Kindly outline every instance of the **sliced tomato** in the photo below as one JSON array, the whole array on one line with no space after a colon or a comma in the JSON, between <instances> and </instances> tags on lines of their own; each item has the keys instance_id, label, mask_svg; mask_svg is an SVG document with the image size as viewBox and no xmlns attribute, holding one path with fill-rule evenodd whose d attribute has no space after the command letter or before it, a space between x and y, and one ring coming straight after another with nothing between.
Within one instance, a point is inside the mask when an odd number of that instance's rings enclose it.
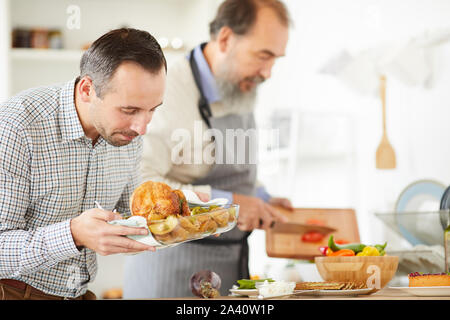
<instances>
[{"instance_id":1,"label":"sliced tomato","mask_svg":"<svg viewBox=\"0 0 450 320\"><path fill-rule=\"evenodd\" d=\"M322 233L315 231L311 231L302 235L302 236L301 240L304 242L311 242L313 243L322 241L324 239L324 235Z\"/></svg>"},{"instance_id":2,"label":"sliced tomato","mask_svg":"<svg viewBox=\"0 0 450 320\"><path fill-rule=\"evenodd\" d=\"M308 219L306 222L306 224L317 225L321 226L325 226L325 222L323 220L315 219Z\"/></svg>"}]
</instances>

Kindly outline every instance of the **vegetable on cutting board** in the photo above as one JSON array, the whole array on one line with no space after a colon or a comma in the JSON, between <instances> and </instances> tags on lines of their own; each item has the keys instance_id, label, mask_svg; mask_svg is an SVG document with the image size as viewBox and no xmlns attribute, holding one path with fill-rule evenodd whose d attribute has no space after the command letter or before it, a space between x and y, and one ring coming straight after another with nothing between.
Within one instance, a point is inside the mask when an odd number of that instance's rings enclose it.
<instances>
[{"instance_id":1,"label":"vegetable on cutting board","mask_svg":"<svg viewBox=\"0 0 450 320\"><path fill-rule=\"evenodd\" d=\"M321 233L316 231L311 231L304 233L301 238L302 242L313 242L311 243L321 242L325 236Z\"/></svg>"},{"instance_id":2,"label":"vegetable on cutting board","mask_svg":"<svg viewBox=\"0 0 450 320\"><path fill-rule=\"evenodd\" d=\"M346 244L350 243L350 242L344 239L336 239L335 242L337 244Z\"/></svg>"}]
</instances>

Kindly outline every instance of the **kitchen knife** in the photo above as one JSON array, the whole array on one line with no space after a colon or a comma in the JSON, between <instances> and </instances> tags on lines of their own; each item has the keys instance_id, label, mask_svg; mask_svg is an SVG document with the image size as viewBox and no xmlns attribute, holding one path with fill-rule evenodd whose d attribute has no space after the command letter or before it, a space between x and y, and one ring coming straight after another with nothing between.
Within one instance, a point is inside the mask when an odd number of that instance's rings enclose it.
<instances>
[{"instance_id":1,"label":"kitchen knife","mask_svg":"<svg viewBox=\"0 0 450 320\"><path fill-rule=\"evenodd\" d=\"M286 223L278 222L274 222L272 227L271 228L272 232L283 233L292 233L303 234L308 232L315 231L321 233L325 235L330 233L336 231L336 229L329 227L309 224L305 224L290 222Z\"/></svg>"}]
</instances>

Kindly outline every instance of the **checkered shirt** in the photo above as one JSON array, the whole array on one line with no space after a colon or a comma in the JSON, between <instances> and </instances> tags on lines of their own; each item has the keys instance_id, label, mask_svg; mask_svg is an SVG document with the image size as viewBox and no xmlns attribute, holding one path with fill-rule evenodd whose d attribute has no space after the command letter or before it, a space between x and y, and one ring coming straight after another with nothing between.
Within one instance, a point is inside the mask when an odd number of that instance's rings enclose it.
<instances>
[{"instance_id":1,"label":"checkered shirt","mask_svg":"<svg viewBox=\"0 0 450 320\"><path fill-rule=\"evenodd\" d=\"M74 243L70 228L70 221L81 213L96 206L94 201L98 201L105 210L117 209L121 214L129 214L129 199L132 192L140 181L138 166L142 150L142 140L139 136L126 146L115 147L107 143L101 136L93 147L92 140L86 137L78 117L74 102L75 79L60 86L50 86L31 89L23 92L0 105L0 279L14 279L22 281L48 294L72 298L86 293L88 282L94 280L97 270L96 253L86 248L78 250Z\"/></svg>"}]
</instances>

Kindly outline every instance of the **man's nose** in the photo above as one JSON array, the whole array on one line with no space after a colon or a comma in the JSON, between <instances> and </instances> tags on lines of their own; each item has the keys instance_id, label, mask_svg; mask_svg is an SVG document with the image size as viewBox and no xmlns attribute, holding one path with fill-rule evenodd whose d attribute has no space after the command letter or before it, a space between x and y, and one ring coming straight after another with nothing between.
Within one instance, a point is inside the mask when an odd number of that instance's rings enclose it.
<instances>
[{"instance_id":1,"label":"man's nose","mask_svg":"<svg viewBox=\"0 0 450 320\"><path fill-rule=\"evenodd\" d=\"M271 61L266 62L260 70L260 76L264 78L265 81L271 77L271 71L275 61L273 60L269 60Z\"/></svg>"},{"instance_id":2,"label":"man's nose","mask_svg":"<svg viewBox=\"0 0 450 320\"><path fill-rule=\"evenodd\" d=\"M136 122L135 120L130 128L130 129L136 132L140 135L144 135L146 133L147 127L151 120L152 116L150 115L149 115L136 120Z\"/></svg>"}]
</instances>

